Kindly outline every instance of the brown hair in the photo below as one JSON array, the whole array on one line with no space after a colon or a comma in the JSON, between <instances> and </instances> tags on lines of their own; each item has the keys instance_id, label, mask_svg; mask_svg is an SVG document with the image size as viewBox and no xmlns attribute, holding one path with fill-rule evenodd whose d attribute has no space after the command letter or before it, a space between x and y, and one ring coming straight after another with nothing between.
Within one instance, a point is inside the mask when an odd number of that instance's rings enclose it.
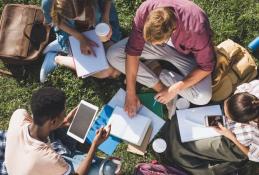
<instances>
[{"instance_id":1,"label":"brown hair","mask_svg":"<svg viewBox=\"0 0 259 175\"><path fill-rule=\"evenodd\" d=\"M229 98L226 102L226 104L227 110L230 116L229 117L234 121L242 123L246 123L250 121L254 121L257 119L259 119L259 100L257 97L246 92L242 92L244 93L239 93L235 94ZM257 122L258 126L259 126L258 120Z\"/></svg>"},{"instance_id":2,"label":"brown hair","mask_svg":"<svg viewBox=\"0 0 259 175\"><path fill-rule=\"evenodd\" d=\"M143 38L144 36L145 41L152 42L156 41L160 41L168 39L171 35L176 26L176 19L174 14L173 9L172 9L168 7L164 7L162 8L158 8L150 12L150 14L148 15L144 25Z\"/></svg>"},{"instance_id":3,"label":"brown hair","mask_svg":"<svg viewBox=\"0 0 259 175\"><path fill-rule=\"evenodd\" d=\"M87 24L92 25L95 23L95 10L96 4L95 0L54 0L52 7L51 14L52 19L54 24L59 24L63 16L69 19L73 19L79 16L85 11L85 17Z\"/></svg>"}]
</instances>

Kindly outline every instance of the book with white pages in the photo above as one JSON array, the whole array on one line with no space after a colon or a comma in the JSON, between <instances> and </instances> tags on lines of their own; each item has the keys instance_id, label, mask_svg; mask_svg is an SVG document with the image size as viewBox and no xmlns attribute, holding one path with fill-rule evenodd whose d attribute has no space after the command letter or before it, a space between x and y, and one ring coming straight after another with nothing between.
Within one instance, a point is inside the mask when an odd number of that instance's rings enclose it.
<instances>
[{"instance_id":1,"label":"book with white pages","mask_svg":"<svg viewBox=\"0 0 259 175\"><path fill-rule=\"evenodd\" d=\"M88 36L86 37L93 41L100 47L92 47L94 52L95 52L96 56L92 55L86 55L81 53L80 47L80 43L75 37L71 36L69 38L70 46L72 53L76 70L77 76L80 77L84 78L98 72L106 69L109 68L108 62L106 58L105 51L102 43L97 35L96 35L94 30L89 31L83 32L83 35Z\"/></svg>"},{"instance_id":2,"label":"book with white pages","mask_svg":"<svg viewBox=\"0 0 259 175\"><path fill-rule=\"evenodd\" d=\"M132 118L131 119L122 107L116 106L107 124L111 124L111 135L112 135L121 139L139 146L141 145L144 138L151 123L151 119L150 119L139 114L137 114Z\"/></svg>"},{"instance_id":3,"label":"book with white pages","mask_svg":"<svg viewBox=\"0 0 259 175\"><path fill-rule=\"evenodd\" d=\"M205 124L205 116L208 115L222 115L222 113L221 109L219 105L211 105L213 106L208 106L192 108L187 109L179 110L176 111L179 128L180 135L181 139L182 142L186 142L198 140L217 136L221 136L220 135L213 127L206 127Z\"/></svg>"},{"instance_id":4,"label":"book with white pages","mask_svg":"<svg viewBox=\"0 0 259 175\"><path fill-rule=\"evenodd\" d=\"M137 113L145 117L150 119L152 122L151 121L152 131L151 136L149 140L149 143L153 140L156 135L160 130L165 123L165 121L150 110L146 107L143 104ZM125 89L124 91L121 87L108 103L108 105L114 108L117 106L121 107L122 109L124 106L126 94Z\"/></svg>"}]
</instances>

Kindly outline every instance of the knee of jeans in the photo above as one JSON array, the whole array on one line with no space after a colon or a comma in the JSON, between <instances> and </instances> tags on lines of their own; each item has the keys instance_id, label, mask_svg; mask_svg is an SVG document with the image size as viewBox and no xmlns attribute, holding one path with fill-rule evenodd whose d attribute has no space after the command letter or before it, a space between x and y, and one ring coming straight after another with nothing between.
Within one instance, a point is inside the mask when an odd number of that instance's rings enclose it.
<instances>
[{"instance_id":1,"label":"knee of jeans","mask_svg":"<svg viewBox=\"0 0 259 175\"><path fill-rule=\"evenodd\" d=\"M198 105L204 105L208 104L212 97L212 92L210 91L206 91L204 92L200 92L198 96L195 98L194 98L192 103Z\"/></svg>"},{"instance_id":2,"label":"knee of jeans","mask_svg":"<svg viewBox=\"0 0 259 175\"><path fill-rule=\"evenodd\" d=\"M116 67L116 63L118 58L119 53L119 49L115 47L111 46L107 51L106 56L109 63L114 67Z\"/></svg>"}]
</instances>

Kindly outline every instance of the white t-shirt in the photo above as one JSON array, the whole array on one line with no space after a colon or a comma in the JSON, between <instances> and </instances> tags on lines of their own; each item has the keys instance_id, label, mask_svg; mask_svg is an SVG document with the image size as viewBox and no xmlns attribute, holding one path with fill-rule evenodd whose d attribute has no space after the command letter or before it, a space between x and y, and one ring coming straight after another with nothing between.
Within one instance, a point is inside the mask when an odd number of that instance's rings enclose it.
<instances>
[{"instance_id":1,"label":"white t-shirt","mask_svg":"<svg viewBox=\"0 0 259 175\"><path fill-rule=\"evenodd\" d=\"M6 147L5 154L5 163L7 170L8 174L13 175L61 175L68 174L71 168L70 167L61 156L54 151L49 144L42 142L31 137L29 133L28 126L32 123L32 119L25 109L17 109L13 114L10 121L9 126L7 133Z\"/></svg>"},{"instance_id":2,"label":"white t-shirt","mask_svg":"<svg viewBox=\"0 0 259 175\"><path fill-rule=\"evenodd\" d=\"M167 45L171 46L171 47L175 48L175 47L171 39L171 36L167 43Z\"/></svg>"}]
</instances>

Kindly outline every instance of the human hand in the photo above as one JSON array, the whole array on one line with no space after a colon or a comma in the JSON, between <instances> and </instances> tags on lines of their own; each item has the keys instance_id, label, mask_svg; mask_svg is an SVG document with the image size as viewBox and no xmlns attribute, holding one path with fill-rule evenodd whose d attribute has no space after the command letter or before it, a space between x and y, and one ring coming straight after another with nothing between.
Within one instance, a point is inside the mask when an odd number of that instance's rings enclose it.
<instances>
[{"instance_id":1,"label":"human hand","mask_svg":"<svg viewBox=\"0 0 259 175\"><path fill-rule=\"evenodd\" d=\"M95 51L94 53L93 47L98 47L98 45L93 41L87 38L83 38L85 39L81 39L80 42L80 49L82 54L88 55L92 55L96 56Z\"/></svg>"},{"instance_id":2,"label":"human hand","mask_svg":"<svg viewBox=\"0 0 259 175\"><path fill-rule=\"evenodd\" d=\"M64 119L62 124L61 127L69 127L73 119L78 108L78 106L76 106L76 107L72 109Z\"/></svg>"},{"instance_id":3,"label":"human hand","mask_svg":"<svg viewBox=\"0 0 259 175\"><path fill-rule=\"evenodd\" d=\"M223 135L229 139L233 141L236 139L235 135L228 129L225 127L219 122L218 123L218 127L214 127L217 132L222 135Z\"/></svg>"},{"instance_id":4,"label":"human hand","mask_svg":"<svg viewBox=\"0 0 259 175\"><path fill-rule=\"evenodd\" d=\"M134 117L141 106L140 100L139 99L136 94L128 94L127 92L126 97L124 107L125 112L127 112L129 116L130 117Z\"/></svg>"},{"instance_id":5,"label":"human hand","mask_svg":"<svg viewBox=\"0 0 259 175\"><path fill-rule=\"evenodd\" d=\"M177 88L176 90L172 85L170 88L166 88L158 93L157 93L155 97L156 101L160 102L161 103L166 104L170 102L170 100L171 100L177 96L178 92Z\"/></svg>"},{"instance_id":6,"label":"human hand","mask_svg":"<svg viewBox=\"0 0 259 175\"><path fill-rule=\"evenodd\" d=\"M102 126L101 128L96 131L96 135L93 141L93 144L98 147L98 146L104 142L109 136L111 129L111 125L109 125L105 127Z\"/></svg>"}]
</instances>

